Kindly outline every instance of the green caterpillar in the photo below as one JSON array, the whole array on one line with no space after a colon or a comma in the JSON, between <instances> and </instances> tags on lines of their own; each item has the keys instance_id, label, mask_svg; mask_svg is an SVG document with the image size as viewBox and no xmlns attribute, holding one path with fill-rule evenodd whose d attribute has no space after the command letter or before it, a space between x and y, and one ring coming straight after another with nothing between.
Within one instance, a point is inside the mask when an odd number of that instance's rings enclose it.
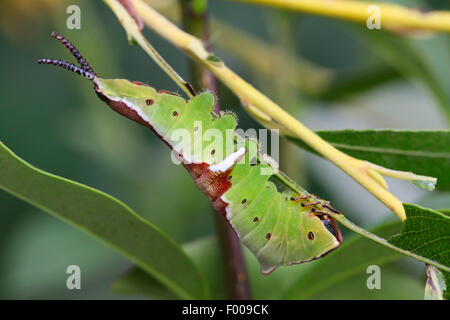
<instances>
[{"instance_id":1,"label":"green caterpillar","mask_svg":"<svg viewBox=\"0 0 450 320\"><path fill-rule=\"evenodd\" d=\"M164 91L158 91L148 85L123 79L100 79L87 62L70 42L54 32L52 36L65 45L80 63L81 67L60 60L40 59L38 63L56 65L80 74L94 83L94 89L98 96L118 113L151 129L172 149L174 155L195 179L195 183L211 201L215 209L225 217L244 245L248 247L256 256L261 266L262 273L267 274L279 266L301 263L319 258L339 247L342 242L342 236L334 220L330 217L330 213L338 213L328 202L306 192L298 194L289 189L279 192L273 179L277 170L271 162L260 161L257 141L234 134L237 122L233 114L216 115L213 111L215 96L209 92L202 93L187 101L181 97ZM216 133L231 140L231 144L216 140L207 144L201 133L201 130ZM179 133L184 133L184 139L180 139Z\"/></svg>"}]
</instances>

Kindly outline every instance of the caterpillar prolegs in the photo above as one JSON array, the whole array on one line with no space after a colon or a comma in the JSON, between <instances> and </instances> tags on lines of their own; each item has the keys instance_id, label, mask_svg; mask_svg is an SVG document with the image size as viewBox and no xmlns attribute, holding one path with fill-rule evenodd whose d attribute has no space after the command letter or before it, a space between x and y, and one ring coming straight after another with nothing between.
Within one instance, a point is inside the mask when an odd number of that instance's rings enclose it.
<instances>
[{"instance_id":1,"label":"caterpillar prolegs","mask_svg":"<svg viewBox=\"0 0 450 320\"><path fill-rule=\"evenodd\" d=\"M56 65L78 73L93 82L96 94L116 112L151 129L171 148L174 155L188 171L194 179L196 184L211 201L215 209L227 220L242 242L246 246L255 254L261 266L262 273L267 274L279 266L300 263L317 259L337 248L342 242L341 234L334 220L330 217L330 213L338 213L328 202L306 192L299 194L288 188L284 191L279 191L278 186L274 183L275 169L272 164L260 160L257 141L234 134L237 123L235 115L224 113L218 116L213 111L215 96L209 92L204 92L187 101L181 97L164 91L158 91L148 85L123 79L103 79L97 76L91 67L71 43L54 32L52 36L64 44L80 63L81 67L59 60L40 59L39 63ZM202 132L214 132L215 137L219 136L232 139L232 143L223 143L223 139L205 139Z\"/></svg>"}]
</instances>

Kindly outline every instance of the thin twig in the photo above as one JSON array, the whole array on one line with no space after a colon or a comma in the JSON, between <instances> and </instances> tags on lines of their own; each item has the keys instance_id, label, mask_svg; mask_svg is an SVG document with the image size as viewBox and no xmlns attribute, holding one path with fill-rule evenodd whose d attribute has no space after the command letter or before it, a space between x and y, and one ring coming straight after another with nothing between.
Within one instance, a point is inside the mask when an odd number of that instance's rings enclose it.
<instances>
[{"instance_id":1,"label":"thin twig","mask_svg":"<svg viewBox=\"0 0 450 320\"><path fill-rule=\"evenodd\" d=\"M228 299L247 300L251 299L250 292L244 259L239 238L228 223L222 216L215 214L215 222L219 241L223 256L226 285L228 289ZM208 43L209 35L209 28L206 13L199 14L192 11L192 0L181 0L183 15L183 22L185 30L194 35L200 38L206 43ZM190 67L194 85L197 89L206 88L214 92L217 97L218 93L217 83L214 76L200 65L191 60ZM220 110L219 100L217 99L213 110L218 114Z\"/></svg>"}]
</instances>

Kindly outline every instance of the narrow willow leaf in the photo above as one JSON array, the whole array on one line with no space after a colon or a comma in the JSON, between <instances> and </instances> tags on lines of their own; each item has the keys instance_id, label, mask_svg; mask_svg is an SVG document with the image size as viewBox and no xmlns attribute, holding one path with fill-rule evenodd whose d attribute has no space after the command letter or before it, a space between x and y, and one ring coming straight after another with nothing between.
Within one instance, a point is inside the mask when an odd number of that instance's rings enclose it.
<instances>
[{"instance_id":1,"label":"narrow willow leaf","mask_svg":"<svg viewBox=\"0 0 450 320\"><path fill-rule=\"evenodd\" d=\"M395 170L410 171L417 174L434 177L438 177L437 188L440 190L450 190L450 131L446 130L426 131L398 130L349 130L323 131L315 131L318 135L335 147L351 156L371 162L380 166ZM289 137L288 138L298 145L312 152L315 152L299 140ZM431 188L430 182L414 181L415 184L420 184L421 187Z\"/></svg>"},{"instance_id":2,"label":"narrow willow leaf","mask_svg":"<svg viewBox=\"0 0 450 320\"><path fill-rule=\"evenodd\" d=\"M445 266L450 266L450 216L440 212L410 204L404 204L407 219L404 222L401 233L390 238L388 242L398 247L415 253L426 258L436 261ZM443 272L447 288L450 288L450 278L448 272ZM448 289L445 294L447 299L449 294Z\"/></svg>"},{"instance_id":3,"label":"narrow willow leaf","mask_svg":"<svg viewBox=\"0 0 450 320\"><path fill-rule=\"evenodd\" d=\"M433 266L427 265L427 279L425 288L425 292L424 299L427 300L444 300L444 293L446 289L445 281L443 276L441 272L437 268Z\"/></svg>"},{"instance_id":4,"label":"narrow willow leaf","mask_svg":"<svg viewBox=\"0 0 450 320\"><path fill-rule=\"evenodd\" d=\"M411 204L406 203L404 206L407 218L404 222L401 233L390 238L388 242L398 247L415 253L438 262L446 266L450 266L450 217L437 211Z\"/></svg>"},{"instance_id":5,"label":"narrow willow leaf","mask_svg":"<svg viewBox=\"0 0 450 320\"><path fill-rule=\"evenodd\" d=\"M18 157L0 141L0 188L29 203L75 226L108 245L135 263L182 298L195 299L207 298L207 290L205 281L193 263L185 254L177 244L154 226L139 216L118 200L102 192L83 185L42 171L33 167Z\"/></svg>"}]
</instances>

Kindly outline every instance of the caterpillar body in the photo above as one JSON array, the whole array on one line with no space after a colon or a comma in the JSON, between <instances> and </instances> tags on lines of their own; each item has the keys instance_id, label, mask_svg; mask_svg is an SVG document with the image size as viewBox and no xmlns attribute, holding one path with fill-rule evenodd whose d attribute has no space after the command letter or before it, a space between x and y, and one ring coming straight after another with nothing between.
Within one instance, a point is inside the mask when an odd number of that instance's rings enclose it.
<instances>
[{"instance_id":1,"label":"caterpillar body","mask_svg":"<svg viewBox=\"0 0 450 320\"><path fill-rule=\"evenodd\" d=\"M212 130L226 137L236 129L237 121L233 114L216 115L213 111L215 96L209 92L204 92L187 101L181 97L164 91L158 91L142 82L134 82L124 79L101 79L74 46L60 35L53 32L52 36L60 41L70 50L80 63L81 67L60 60L40 59L38 63L56 65L78 73L93 82L96 94L115 111L124 116L149 128L172 149L173 153L194 179L196 184L211 201L215 209L227 220L242 242L246 246L255 254L260 264L262 273L267 274L279 266L301 263L319 258L339 247L342 242L342 236L330 213L339 213L326 201L306 192L299 194L291 190L279 191L273 180L276 169L269 163L262 162L252 163L258 155L258 141L232 134L232 144L215 141L207 143L199 131ZM180 142L179 131L188 135Z\"/></svg>"}]
</instances>

